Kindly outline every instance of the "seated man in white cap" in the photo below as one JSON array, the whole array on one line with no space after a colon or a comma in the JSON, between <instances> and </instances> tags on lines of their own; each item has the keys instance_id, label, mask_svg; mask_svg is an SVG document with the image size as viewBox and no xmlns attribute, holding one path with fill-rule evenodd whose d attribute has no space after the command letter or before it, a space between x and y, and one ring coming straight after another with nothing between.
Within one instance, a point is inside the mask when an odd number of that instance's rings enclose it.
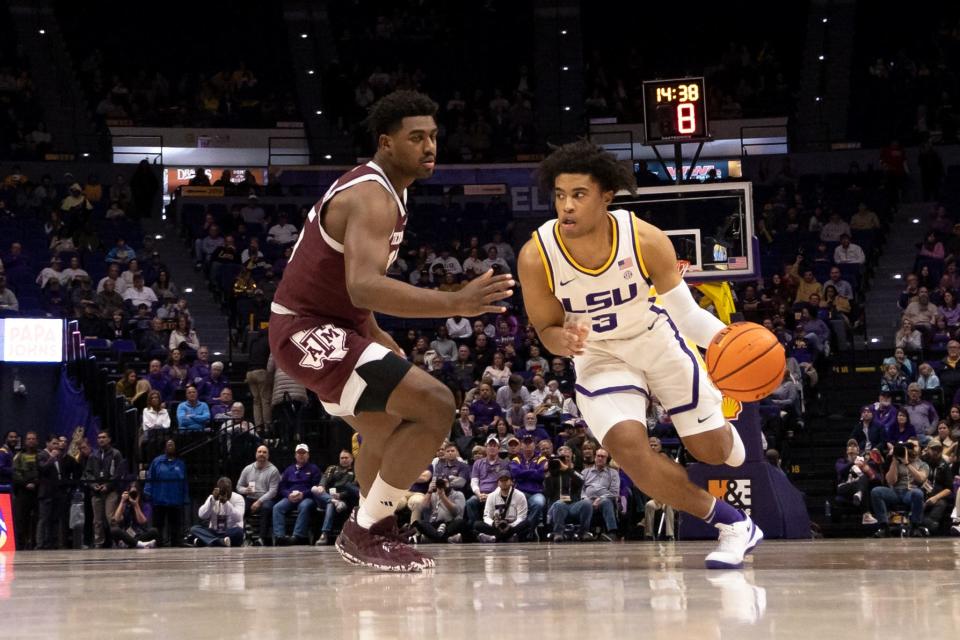
<instances>
[{"instance_id":1,"label":"seated man in white cap","mask_svg":"<svg viewBox=\"0 0 960 640\"><path fill-rule=\"evenodd\" d=\"M322 476L321 470L314 464L309 462L309 446L301 442L295 449L295 462L283 472L278 490L279 501L273 506L273 528L275 545L307 544L309 537L310 518L316 506L312 497L311 488L319 483ZM287 512L296 507L298 513L293 536L287 537L285 527L285 517Z\"/></svg>"},{"instance_id":2,"label":"seated man in white cap","mask_svg":"<svg viewBox=\"0 0 960 640\"><path fill-rule=\"evenodd\" d=\"M510 469L508 459L501 457L500 443L496 437L492 435L487 438L485 446L485 457L474 462L471 471L471 478L470 482L473 495L467 502L465 511L468 528L481 519L481 514L486 503L487 496L497 489L499 472Z\"/></svg>"}]
</instances>

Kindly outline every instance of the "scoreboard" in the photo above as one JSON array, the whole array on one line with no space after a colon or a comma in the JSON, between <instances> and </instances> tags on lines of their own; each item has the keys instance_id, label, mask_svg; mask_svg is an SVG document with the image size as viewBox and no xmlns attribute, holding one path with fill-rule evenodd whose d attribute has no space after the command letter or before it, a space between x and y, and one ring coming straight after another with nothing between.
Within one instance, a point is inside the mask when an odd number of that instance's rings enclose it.
<instances>
[{"instance_id":1,"label":"scoreboard","mask_svg":"<svg viewBox=\"0 0 960 640\"><path fill-rule=\"evenodd\" d=\"M709 137L706 107L706 95L703 76L680 79L645 81L643 85L644 109L644 124L647 144L662 142L682 142L703 140Z\"/></svg>"}]
</instances>

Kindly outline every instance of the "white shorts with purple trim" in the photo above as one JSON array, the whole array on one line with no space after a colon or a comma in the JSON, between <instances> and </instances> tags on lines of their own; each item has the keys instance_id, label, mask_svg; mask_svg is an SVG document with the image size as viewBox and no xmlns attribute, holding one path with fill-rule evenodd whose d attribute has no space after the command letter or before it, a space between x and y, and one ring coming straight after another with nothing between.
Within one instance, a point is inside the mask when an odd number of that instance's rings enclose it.
<instances>
[{"instance_id":1,"label":"white shorts with purple trim","mask_svg":"<svg viewBox=\"0 0 960 640\"><path fill-rule=\"evenodd\" d=\"M576 376L576 403L592 433L600 442L615 424L628 420L645 422L650 396L655 396L668 412L679 436L683 438L722 427L726 422L722 410L722 395L709 378L696 348L684 341L668 316L664 312L653 328L634 338L619 340L588 340L585 354L574 358Z\"/></svg>"}]
</instances>

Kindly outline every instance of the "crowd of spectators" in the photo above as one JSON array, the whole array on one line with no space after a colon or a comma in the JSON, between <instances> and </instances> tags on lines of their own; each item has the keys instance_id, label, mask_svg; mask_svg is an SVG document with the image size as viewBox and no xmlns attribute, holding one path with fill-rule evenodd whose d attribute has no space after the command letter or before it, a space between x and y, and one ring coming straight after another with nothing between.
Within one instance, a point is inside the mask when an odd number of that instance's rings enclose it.
<instances>
[{"instance_id":1,"label":"crowd of spectators","mask_svg":"<svg viewBox=\"0 0 960 640\"><path fill-rule=\"evenodd\" d=\"M237 523L247 519L247 540L281 544L328 543L357 498L351 467L356 451L341 457L331 477L309 463L309 446L296 446L293 465L278 476L274 492L260 477L270 445L270 427L281 413L295 412L309 403L309 393L273 365L264 326L275 288L309 208L262 206L255 192L242 204L212 205L185 213L180 220L185 239L212 289L244 309L249 360L245 381L232 383L190 326L190 311L157 256L141 256L118 237L110 253L101 253L106 272L96 286L112 290L127 285L106 319L98 307L85 308L84 329L106 323L108 340L134 339L146 366L122 372L116 390L142 412L137 445L126 465L134 472L174 477L176 447L194 437L224 435L234 462L257 450L254 485L235 468L224 475L196 518L217 520L190 534L199 544L238 545ZM410 490L399 511L423 540L482 541L521 539L589 540L598 537L674 535L674 513L639 493L590 434L576 407L575 374L568 360L548 354L527 322L518 298L508 301L507 313L470 320L454 317L433 321L381 320L413 362L449 387L460 408L452 419L449 441ZM759 188L756 225L766 259L779 261L780 268L766 281L741 284L735 291L738 313L771 329L788 349L788 370L780 387L763 404L765 447L787 447L793 430L803 427L804 405L819 381L818 367L845 344L858 317L863 269L882 231L869 181L847 177L838 185L798 181L787 166ZM465 215L465 200L447 195L441 200L413 197L409 231L389 275L420 287L455 291L485 270L514 271L516 260L509 214L497 198L484 203L481 215ZM675 450L678 442L669 415L653 397L647 420L653 448ZM160 536L135 540L133 544L179 544L186 527L178 521L158 523L156 498L150 520ZM238 494L253 493L242 509L229 497L234 486ZM71 277L83 279L84 264L71 264ZM184 506L178 493L159 506ZM46 276L54 282L64 270L52 265ZM655 514L663 513L671 522L656 526ZM104 513L117 512L114 501Z\"/></svg>"},{"instance_id":2,"label":"crowd of spectators","mask_svg":"<svg viewBox=\"0 0 960 640\"><path fill-rule=\"evenodd\" d=\"M851 110L851 125L865 144L877 144L894 137L909 145L918 144L930 139L945 143L956 143L960 118L957 105L958 94L956 69L960 68L960 19L954 8L945 5L921 16L905 7L898 8L893 19L891 15L879 16L872 12L862 12L859 16L874 35L859 46L855 62L854 106Z\"/></svg>"},{"instance_id":3,"label":"crowd of spectators","mask_svg":"<svg viewBox=\"0 0 960 640\"><path fill-rule=\"evenodd\" d=\"M795 87L791 85L779 56L777 47L771 40L754 45L730 41L715 63L702 70L707 90L707 111L711 119L732 119L790 115L794 108ZM590 54L586 62L584 76L586 81L585 96L586 115L590 118L614 117L620 122L638 122L643 120L643 81L651 79L640 65L642 57L635 44L627 57L598 45Z\"/></svg>"},{"instance_id":4,"label":"crowd of spectators","mask_svg":"<svg viewBox=\"0 0 960 640\"><path fill-rule=\"evenodd\" d=\"M0 52L0 160L42 160L53 148L53 139L43 119L43 110L34 94L33 80L22 62Z\"/></svg>"},{"instance_id":5,"label":"crowd of spectators","mask_svg":"<svg viewBox=\"0 0 960 640\"><path fill-rule=\"evenodd\" d=\"M274 127L280 121L297 121L301 119L295 99L288 91L271 85L269 75L256 72L240 60L212 71L187 70L175 75L168 71L140 69L132 73L112 68L100 50L96 49L80 62L81 79L90 96L95 116L101 125L133 124L143 126L186 127Z\"/></svg>"},{"instance_id":6,"label":"crowd of spectators","mask_svg":"<svg viewBox=\"0 0 960 640\"><path fill-rule=\"evenodd\" d=\"M78 15L73 4L59 0L53 3L63 35L91 111L99 124L176 127L274 127L279 122L302 122L296 101L282 12L272 5L254 5L241 12L223 12L218 6L201 4L191 7L189 20L182 21L172 34L163 7L151 7L135 17L122 16L109 6L94 6ZM204 42L204 55L183 54L190 49L179 44ZM166 42L168 47L144 47L142 42ZM236 37L240 34L259 34L255 37Z\"/></svg>"},{"instance_id":7,"label":"crowd of spectators","mask_svg":"<svg viewBox=\"0 0 960 640\"><path fill-rule=\"evenodd\" d=\"M338 58L323 75L325 111L342 131L352 132L359 156L373 152L363 123L369 106L381 96L395 89L417 89L430 94L441 107L437 120L441 127L442 153L446 162L482 162L515 160L518 156L543 152L535 125L534 104L535 75L531 69L533 45L524 27L533 17L526 11L510 7L517 20L505 25L496 15L498 1L474 6L435 2L405 2L386 5L340 3L330 6L331 23L337 36ZM502 38L517 34L509 53L481 38L486 26L497 29ZM469 80L457 71L469 65L472 69ZM463 78L459 83L451 84L452 77Z\"/></svg>"},{"instance_id":8,"label":"crowd of spectators","mask_svg":"<svg viewBox=\"0 0 960 640\"><path fill-rule=\"evenodd\" d=\"M906 274L897 305L899 321L894 338L894 351L880 362L879 401L862 407L860 419L847 442L847 455L837 461L838 502L851 503L861 511L863 525L878 525L876 536L890 535L890 510L903 512L904 534L922 536L960 532L960 520L952 502L960 472L956 443L960 435L960 322L957 313L958 278L957 258L960 253L960 225L943 202L934 202L925 217L917 219L921 230L913 272Z\"/></svg>"}]
</instances>

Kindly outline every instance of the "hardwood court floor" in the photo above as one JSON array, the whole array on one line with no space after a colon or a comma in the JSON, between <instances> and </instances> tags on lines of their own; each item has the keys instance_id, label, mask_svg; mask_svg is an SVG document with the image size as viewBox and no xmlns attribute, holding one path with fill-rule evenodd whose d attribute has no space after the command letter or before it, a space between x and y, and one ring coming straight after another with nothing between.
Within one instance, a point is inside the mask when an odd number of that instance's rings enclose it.
<instances>
[{"instance_id":1,"label":"hardwood court floor","mask_svg":"<svg viewBox=\"0 0 960 640\"><path fill-rule=\"evenodd\" d=\"M495 545L431 545L439 564L435 570L412 575L382 574L346 566L331 547L24 552L0 556L0 638L103 639L138 637L189 638L304 638L383 639L522 638L526 640L632 638L674 639L769 638L833 639L956 638L960 630L960 539L888 540L764 541L744 571L705 571L701 562L713 543L618 543Z\"/></svg>"}]
</instances>

